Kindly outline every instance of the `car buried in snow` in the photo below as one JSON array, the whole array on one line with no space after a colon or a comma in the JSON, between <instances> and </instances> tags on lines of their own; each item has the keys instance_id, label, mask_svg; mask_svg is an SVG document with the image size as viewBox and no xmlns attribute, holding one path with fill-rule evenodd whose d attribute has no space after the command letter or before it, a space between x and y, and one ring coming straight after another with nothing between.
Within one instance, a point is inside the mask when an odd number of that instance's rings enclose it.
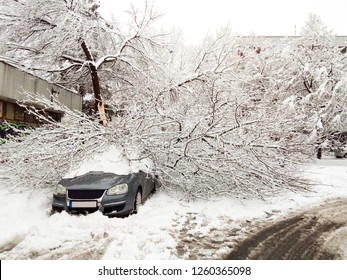
<instances>
[{"instance_id":1,"label":"car buried in snow","mask_svg":"<svg viewBox=\"0 0 347 280\"><path fill-rule=\"evenodd\" d=\"M71 178L63 178L57 185L53 193L52 212L62 211L66 211L70 213L89 213L99 211L110 217L124 217L138 212L140 206L159 186L159 182L158 177L140 170L138 172L125 175L119 175L112 173L107 173L99 171L89 172L85 174Z\"/></svg>"},{"instance_id":2,"label":"car buried in snow","mask_svg":"<svg viewBox=\"0 0 347 280\"><path fill-rule=\"evenodd\" d=\"M342 145L338 147L334 150L334 154L336 158L347 158L347 144L343 144L345 145Z\"/></svg>"}]
</instances>

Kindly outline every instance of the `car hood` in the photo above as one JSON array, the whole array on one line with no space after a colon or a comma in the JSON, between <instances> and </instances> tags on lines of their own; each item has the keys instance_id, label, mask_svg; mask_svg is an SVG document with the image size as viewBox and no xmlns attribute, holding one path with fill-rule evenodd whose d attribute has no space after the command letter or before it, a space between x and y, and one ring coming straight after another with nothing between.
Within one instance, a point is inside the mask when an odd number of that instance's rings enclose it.
<instances>
[{"instance_id":1,"label":"car hood","mask_svg":"<svg viewBox=\"0 0 347 280\"><path fill-rule=\"evenodd\" d=\"M129 183L135 175L134 174L124 175L118 175L113 173L95 172L90 172L83 175L77 177L71 178L66 178L62 179L59 183L60 184L69 190L80 189L107 189L118 184Z\"/></svg>"}]
</instances>

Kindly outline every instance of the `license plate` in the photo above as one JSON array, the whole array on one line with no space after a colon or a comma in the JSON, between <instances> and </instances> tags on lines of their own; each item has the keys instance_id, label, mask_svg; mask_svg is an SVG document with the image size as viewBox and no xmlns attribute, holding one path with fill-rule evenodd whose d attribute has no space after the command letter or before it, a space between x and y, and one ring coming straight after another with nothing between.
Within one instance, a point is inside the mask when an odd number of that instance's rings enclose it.
<instances>
[{"instance_id":1,"label":"license plate","mask_svg":"<svg viewBox=\"0 0 347 280\"><path fill-rule=\"evenodd\" d=\"M70 201L70 203L69 207L72 208L96 208L97 206L97 201Z\"/></svg>"}]
</instances>

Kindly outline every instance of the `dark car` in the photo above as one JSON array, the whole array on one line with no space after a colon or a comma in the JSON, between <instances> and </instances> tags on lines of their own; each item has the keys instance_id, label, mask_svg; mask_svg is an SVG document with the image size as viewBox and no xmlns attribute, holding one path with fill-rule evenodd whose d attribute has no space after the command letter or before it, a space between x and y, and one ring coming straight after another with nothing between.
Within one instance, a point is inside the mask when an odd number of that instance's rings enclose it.
<instances>
[{"instance_id":1,"label":"dark car","mask_svg":"<svg viewBox=\"0 0 347 280\"><path fill-rule=\"evenodd\" d=\"M122 217L133 213L137 213L139 207L156 189L159 185L158 178L142 171L125 175L118 175L113 173L95 172L90 172L80 176L61 180L56 187L53 196L52 211L65 211L73 213L87 213L99 210L104 214L111 217L116 216Z\"/></svg>"},{"instance_id":2,"label":"dark car","mask_svg":"<svg viewBox=\"0 0 347 280\"><path fill-rule=\"evenodd\" d=\"M338 147L334 150L334 154L336 158L347 158L347 145L345 144L346 145L342 145Z\"/></svg>"}]
</instances>

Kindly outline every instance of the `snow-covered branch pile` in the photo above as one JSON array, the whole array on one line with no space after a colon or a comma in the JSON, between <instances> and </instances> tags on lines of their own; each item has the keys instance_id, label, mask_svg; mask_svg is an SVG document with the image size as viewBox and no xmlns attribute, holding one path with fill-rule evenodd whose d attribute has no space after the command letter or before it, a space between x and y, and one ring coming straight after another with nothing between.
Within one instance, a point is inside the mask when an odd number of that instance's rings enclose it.
<instances>
[{"instance_id":1,"label":"snow-covered branch pile","mask_svg":"<svg viewBox=\"0 0 347 280\"><path fill-rule=\"evenodd\" d=\"M193 94L182 96L177 100L162 106L152 101L153 107L144 107L132 110L133 114L127 118L113 120L117 127L123 127L127 133L123 137L124 147L136 147L154 160L156 168L166 188L179 193L186 199L200 198L205 199L212 196L234 195L240 197L253 196L260 197L267 196L284 189L301 190L308 188L307 183L300 179L298 164L305 159L304 153L308 149L303 143L302 134L288 129L294 125L290 120L283 119L282 112L254 106L246 97L232 95L227 87L223 89L224 83L215 81L209 90L205 88L200 95L197 89Z\"/></svg>"},{"instance_id":2,"label":"snow-covered branch pile","mask_svg":"<svg viewBox=\"0 0 347 280\"><path fill-rule=\"evenodd\" d=\"M172 106L165 111L155 115L152 107L135 109L125 117L118 117L107 127L103 127L84 114L71 111L61 105L30 94L29 99L45 108L65 111L65 116L61 123L56 123L32 108L32 113L47 123L22 137L13 139L0 147L1 159L8 176L6 180L2 180L6 186L14 191L37 188L52 188L58 180L70 170L76 168L86 159L112 145L118 146L130 160L149 158L154 162L153 171L159 175L166 190L178 193L182 199L206 199L213 196L235 195L239 197L253 196L262 197L284 189L304 189L308 186L295 175L295 164L300 154L300 149L294 145L295 136L286 135L293 138L290 145L283 136L279 139L271 138L267 132L271 125L275 127L275 122L265 123L265 116L258 115L258 118L247 122L240 116L239 107L232 103L223 105L217 100L187 107L185 116L181 115L181 104ZM137 153L136 158L131 158L135 149ZM264 130L258 128L262 126Z\"/></svg>"}]
</instances>

